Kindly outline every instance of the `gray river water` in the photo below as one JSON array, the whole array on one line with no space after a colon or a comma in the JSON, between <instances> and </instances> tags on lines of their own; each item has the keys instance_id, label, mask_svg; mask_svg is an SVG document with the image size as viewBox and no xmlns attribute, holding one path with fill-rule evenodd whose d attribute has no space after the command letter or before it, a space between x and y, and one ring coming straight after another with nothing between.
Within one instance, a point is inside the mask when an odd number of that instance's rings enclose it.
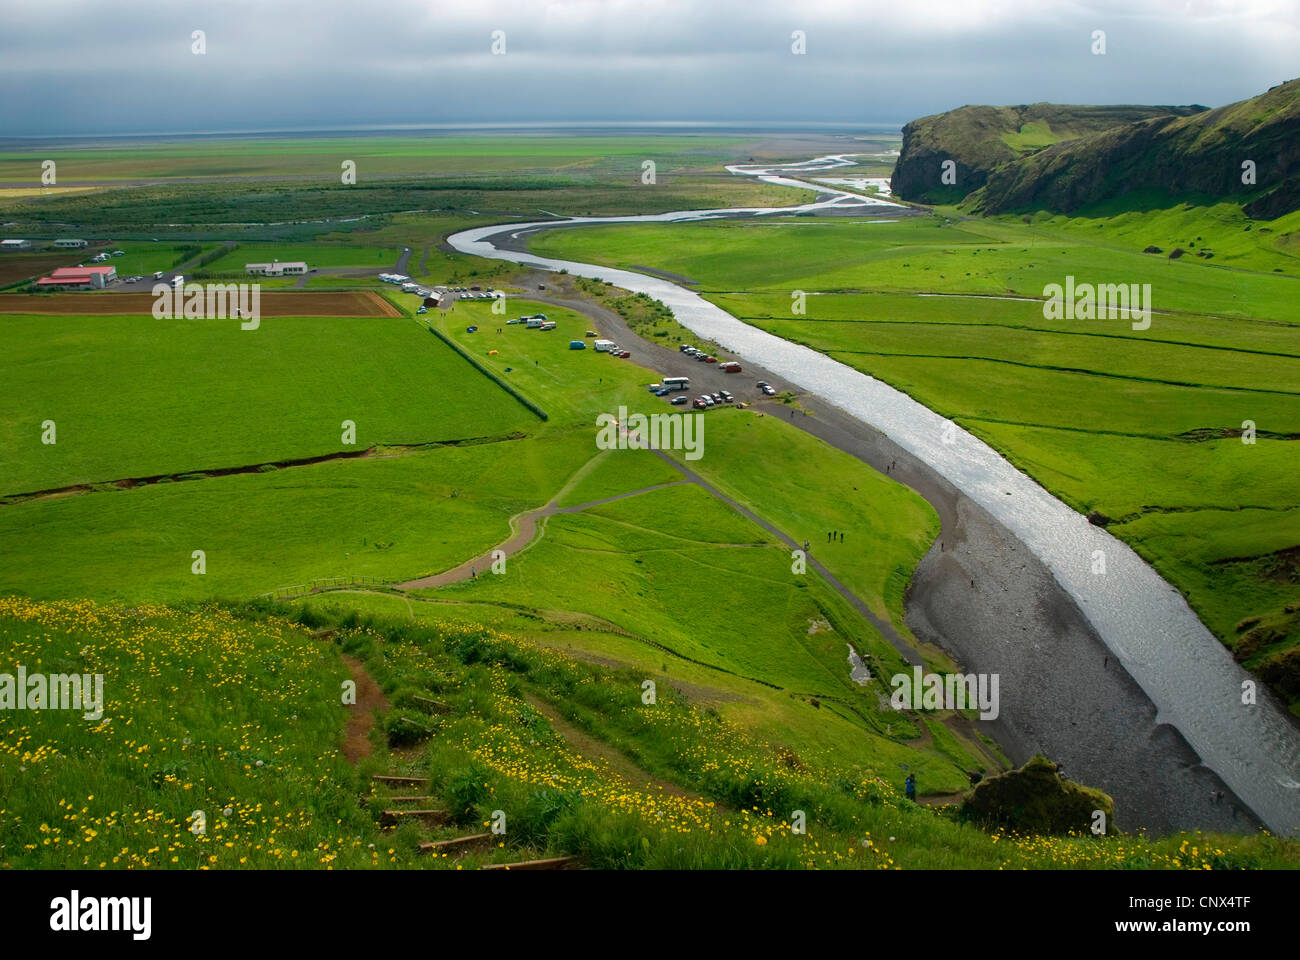
<instances>
[{"instance_id":1,"label":"gray river water","mask_svg":"<svg viewBox=\"0 0 1300 960\"><path fill-rule=\"evenodd\" d=\"M513 243L535 230L596 224L659 223L861 209L877 218L895 205L792 178L830 172L853 161L837 156L772 167L734 166L727 170L771 183L818 191L817 201L795 207L684 211L654 215L565 219L474 228L449 236L448 243L462 253L603 280L663 301L685 327L782 377L863 421L923 461L1007 528L1040 559L1157 708L1159 722L1173 725L1200 756L1276 835L1300 835L1300 735L1278 700L1260 683L1254 704L1243 704L1243 685L1254 680L1199 620L1181 594L1125 544L1060 501L983 442L900 391L823 354L747 325L693 292L666 279L598 265L550 259L495 246L502 237ZM1095 551L1105 554L1105 574L1093 574Z\"/></svg>"}]
</instances>

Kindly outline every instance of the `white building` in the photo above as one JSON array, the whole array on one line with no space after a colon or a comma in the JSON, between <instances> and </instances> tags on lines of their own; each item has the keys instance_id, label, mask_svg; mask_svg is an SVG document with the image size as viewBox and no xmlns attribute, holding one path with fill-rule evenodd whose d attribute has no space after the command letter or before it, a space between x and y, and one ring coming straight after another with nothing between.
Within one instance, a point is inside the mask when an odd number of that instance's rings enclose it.
<instances>
[{"instance_id":1,"label":"white building","mask_svg":"<svg viewBox=\"0 0 1300 960\"><path fill-rule=\"evenodd\" d=\"M304 262L285 262L275 261L271 263L246 263L246 273L253 275L272 277L286 275L300 275L308 273L308 265Z\"/></svg>"},{"instance_id":2,"label":"white building","mask_svg":"<svg viewBox=\"0 0 1300 960\"><path fill-rule=\"evenodd\" d=\"M24 239L6 239L0 242L0 250L7 251L19 251L31 249L31 241Z\"/></svg>"},{"instance_id":3,"label":"white building","mask_svg":"<svg viewBox=\"0 0 1300 960\"><path fill-rule=\"evenodd\" d=\"M87 241L83 239L55 239L54 246L58 248L66 248L70 249L77 248L83 248L88 245Z\"/></svg>"}]
</instances>

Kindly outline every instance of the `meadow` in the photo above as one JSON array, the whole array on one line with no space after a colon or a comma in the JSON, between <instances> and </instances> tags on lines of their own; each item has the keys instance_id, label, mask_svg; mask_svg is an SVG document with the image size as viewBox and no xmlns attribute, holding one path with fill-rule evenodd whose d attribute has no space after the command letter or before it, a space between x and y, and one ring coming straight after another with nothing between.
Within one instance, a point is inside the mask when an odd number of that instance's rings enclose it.
<instances>
[{"instance_id":1,"label":"meadow","mask_svg":"<svg viewBox=\"0 0 1300 960\"><path fill-rule=\"evenodd\" d=\"M671 170L704 165L733 157L753 139L744 137L626 135L572 136L539 134L510 136L418 135L397 136L197 138L132 142L110 146L99 144L60 144L56 152L59 177L65 180L131 181L141 179L223 177L340 177L341 163L346 158L356 162L359 178L372 174L387 176L420 173L504 172L539 169L639 168L643 158L656 158ZM19 181L40 176L40 159L51 154L49 145L27 150L0 151L0 181Z\"/></svg>"},{"instance_id":2,"label":"meadow","mask_svg":"<svg viewBox=\"0 0 1300 960\"><path fill-rule=\"evenodd\" d=\"M6 786L0 818L6 829L0 861L6 868L193 869L464 869L563 855L596 868L1114 868L1201 869L1295 866L1295 846L1266 837L1022 837L984 830L904 800L877 761L843 765L799 755L761 741L664 684L651 704L643 701L641 672L600 667L493 629L449 623L414 624L302 610L289 620L261 608L122 606L0 600L0 633L21 661L40 654L50 670L81 670L104 675L105 713L92 721L59 709L19 715L0 732L0 778ZM421 789L445 815L440 823L389 825L381 813L400 793L368 779L377 773L426 777ZM344 687L360 668L380 683L377 724L345 734L350 712ZM425 851L420 844L471 834L479 839L459 848ZM175 697L177 683L194 676L222 676L221 684L186 684L186 697Z\"/></svg>"},{"instance_id":3,"label":"meadow","mask_svg":"<svg viewBox=\"0 0 1300 960\"><path fill-rule=\"evenodd\" d=\"M536 425L537 418L482 376L465 376L466 362L409 319L265 318L257 330L241 330L239 320L161 320L148 316L123 317L3 315L0 321L12 346L0 363L0 370L10 387L0 405L1 469L9 495L79 484L235 467L365 449L374 444L414 444L504 435ZM55 421L56 444L42 444L42 422ZM355 437L344 443L344 420L355 423Z\"/></svg>"},{"instance_id":4,"label":"meadow","mask_svg":"<svg viewBox=\"0 0 1300 960\"><path fill-rule=\"evenodd\" d=\"M401 251L394 247L387 248L324 243L294 244L241 243L238 247L205 266L204 270L214 274L228 272L245 273L245 263L281 261L306 261L309 268L374 268L377 272L391 270L396 262Z\"/></svg>"}]
</instances>

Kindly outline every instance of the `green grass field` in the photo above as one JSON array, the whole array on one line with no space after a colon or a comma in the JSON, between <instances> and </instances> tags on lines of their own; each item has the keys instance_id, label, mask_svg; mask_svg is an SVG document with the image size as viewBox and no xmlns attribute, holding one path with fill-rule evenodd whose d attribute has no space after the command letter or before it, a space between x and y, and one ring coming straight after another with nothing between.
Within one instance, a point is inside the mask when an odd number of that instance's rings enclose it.
<instances>
[{"instance_id":1,"label":"green grass field","mask_svg":"<svg viewBox=\"0 0 1300 960\"><path fill-rule=\"evenodd\" d=\"M159 178L284 176L340 178L342 160L355 161L359 184L367 177L422 173L461 174L468 170L487 173L542 169L597 169L608 167L640 170L641 159L654 158L671 170L734 158L738 150L751 141L745 137L693 136L428 136L395 136L239 138L137 143L121 146L66 147L60 151L58 174L64 180L126 181ZM40 151L0 151L0 181L22 181L39 169Z\"/></svg>"},{"instance_id":2,"label":"green grass field","mask_svg":"<svg viewBox=\"0 0 1300 960\"><path fill-rule=\"evenodd\" d=\"M305 261L309 268L355 268L372 267L378 271L391 271L401 251L394 247L385 248L323 243L299 244L241 243L238 247L203 268L212 273L245 272L245 264L276 261Z\"/></svg>"},{"instance_id":3,"label":"green grass field","mask_svg":"<svg viewBox=\"0 0 1300 960\"><path fill-rule=\"evenodd\" d=\"M241 330L238 320L158 320L151 317L62 317L5 315L0 322L13 347L0 362L0 373L10 386L0 407L5 494L15 494L79 484L243 466L368 448L372 444L411 444L500 435L536 426L538 419L415 323L406 319L264 318L258 330ZM41 444L43 421L56 423L56 444ZM344 443L343 422L355 422L355 443Z\"/></svg>"}]
</instances>

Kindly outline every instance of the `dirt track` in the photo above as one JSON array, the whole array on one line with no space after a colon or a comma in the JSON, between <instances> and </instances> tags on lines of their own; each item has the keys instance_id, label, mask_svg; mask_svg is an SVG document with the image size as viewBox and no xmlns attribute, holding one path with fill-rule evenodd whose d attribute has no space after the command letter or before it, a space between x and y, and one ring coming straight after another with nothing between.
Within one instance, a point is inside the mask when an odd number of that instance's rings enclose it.
<instances>
[{"instance_id":1,"label":"dirt track","mask_svg":"<svg viewBox=\"0 0 1300 960\"><path fill-rule=\"evenodd\" d=\"M261 317L400 317L400 313L391 303L373 291L304 292L282 291L263 291L260 295ZM14 313L52 315L152 315L154 296L150 293L119 293L105 291L40 295L16 294L0 294L0 313Z\"/></svg>"}]
</instances>

